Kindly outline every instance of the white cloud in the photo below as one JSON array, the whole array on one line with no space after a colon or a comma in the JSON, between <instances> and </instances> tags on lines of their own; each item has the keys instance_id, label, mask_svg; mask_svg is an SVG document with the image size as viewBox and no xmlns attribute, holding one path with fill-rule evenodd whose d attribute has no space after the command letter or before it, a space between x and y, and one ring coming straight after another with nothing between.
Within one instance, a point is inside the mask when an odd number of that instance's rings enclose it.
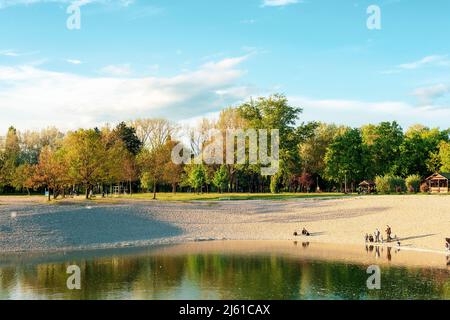
<instances>
[{"instance_id":1,"label":"white cloud","mask_svg":"<svg viewBox=\"0 0 450 320\"><path fill-rule=\"evenodd\" d=\"M82 61L81 60L73 59L66 59L66 62L72 64L77 65L82 64Z\"/></svg>"},{"instance_id":2,"label":"white cloud","mask_svg":"<svg viewBox=\"0 0 450 320\"><path fill-rule=\"evenodd\" d=\"M254 19L243 19L245 20L241 20L240 23L243 24L255 24L256 22L256 20Z\"/></svg>"},{"instance_id":3,"label":"white cloud","mask_svg":"<svg viewBox=\"0 0 450 320\"><path fill-rule=\"evenodd\" d=\"M418 88L413 92L413 95L417 97L421 105L430 105L434 103L436 99L437 99L446 95L450 93L450 85L439 83L441 84L437 84L430 86Z\"/></svg>"},{"instance_id":4,"label":"white cloud","mask_svg":"<svg viewBox=\"0 0 450 320\"><path fill-rule=\"evenodd\" d=\"M0 56L13 57L19 57L24 56L33 55L38 53L38 51L28 52L19 52L15 50L7 49L9 50L0 50Z\"/></svg>"},{"instance_id":5,"label":"white cloud","mask_svg":"<svg viewBox=\"0 0 450 320\"><path fill-rule=\"evenodd\" d=\"M439 66L450 66L450 61L446 55L431 55L423 58L417 61L412 62L399 65L398 68L403 69L411 70L412 69L418 69L418 68L432 65Z\"/></svg>"},{"instance_id":6,"label":"white cloud","mask_svg":"<svg viewBox=\"0 0 450 320\"><path fill-rule=\"evenodd\" d=\"M54 125L64 129L95 126L108 122L115 122L140 117L163 116L175 120L213 112L242 99L239 94L248 93L241 89L234 89L244 72L238 67L246 57L237 57L215 62L210 62L188 73L184 73L170 77L147 77L143 78L131 77L124 78L107 76L89 77L66 73L49 71L33 66L18 66L14 67L0 66L0 132L5 131L8 126L13 125L19 128L38 128Z\"/></svg>"},{"instance_id":7,"label":"white cloud","mask_svg":"<svg viewBox=\"0 0 450 320\"><path fill-rule=\"evenodd\" d=\"M0 50L0 55L5 56L12 57L16 57L20 55L16 52L12 50L2 50L1 52Z\"/></svg>"},{"instance_id":8,"label":"white cloud","mask_svg":"<svg viewBox=\"0 0 450 320\"><path fill-rule=\"evenodd\" d=\"M432 105L425 105L417 107L402 101L384 101L372 102L353 100L321 99L314 99L303 97L293 96L288 98L291 104L303 108L304 112L302 119L308 121L320 121L332 123L345 124L358 127L365 124L372 123L378 123L384 121L398 121L404 128L417 123L421 123L428 126L438 126L442 128L447 128L450 126L448 120L450 117L450 107L444 107Z\"/></svg>"},{"instance_id":9,"label":"white cloud","mask_svg":"<svg viewBox=\"0 0 450 320\"><path fill-rule=\"evenodd\" d=\"M126 76L130 76L132 73L131 67L128 63L123 65L109 65L104 67L99 70L102 74L113 76L121 77Z\"/></svg>"},{"instance_id":10,"label":"white cloud","mask_svg":"<svg viewBox=\"0 0 450 320\"><path fill-rule=\"evenodd\" d=\"M302 1L296 0L264 0L262 4L262 7L276 7L289 5L294 4L301 2Z\"/></svg>"},{"instance_id":11,"label":"white cloud","mask_svg":"<svg viewBox=\"0 0 450 320\"><path fill-rule=\"evenodd\" d=\"M78 3L79 6L84 5L89 3L108 4L116 4L123 7L127 7L135 2L132 0L77 0L21 0L0 0L0 9L20 5L28 5L26 6L45 3L63 3L67 4Z\"/></svg>"}]
</instances>

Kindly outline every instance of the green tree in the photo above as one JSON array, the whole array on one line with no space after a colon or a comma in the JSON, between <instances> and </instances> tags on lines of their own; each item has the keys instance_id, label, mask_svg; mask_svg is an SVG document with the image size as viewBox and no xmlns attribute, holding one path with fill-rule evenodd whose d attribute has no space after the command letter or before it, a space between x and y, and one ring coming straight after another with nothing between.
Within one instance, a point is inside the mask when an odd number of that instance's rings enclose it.
<instances>
[{"instance_id":1,"label":"green tree","mask_svg":"<svg viewBox=\"0 0 450 320\"><path fill-rule=\"evenodd\" d=\"M93 129L85 130L84 128L77 131L69 133L64 140L63 144L63 148L66 162L68 166L68 173L73 183L83 185L85 189L86 199L89 199L89 194L94 185L102 181L107 173L107 166L110 161L115 161L109 158L106 146L102 139L102 135L99 130Z\"/></svg>"},{"instance_id":2,"label":"green tree","mask_svg":"<svg viewBox=\"0 0 450 320\"><path fill-rule=\"evenodd\" d=\"M164 171L163 178L164 182L165 182L172 186L172 192L176 194L177 187L180 183L182 179L183 171L184 169L182 164L178 164L174 163L170 157L167 161L164 167ZM169 136L165 144L165 148L170 155L173 149L178 143L178 142L171 139Z\"/></svg>"},{"instance_id":3,"label":"green tree","mask_svg":"<svg viewBox=\"0 0 450 320\"><path fill-rule=\"evenodd\" d=\"M302 111L302 108L291 106L285 96L280 94L276 94L267 98L263 97L258 98L256 101L252 100L241 105L238 109L240 116L247 121L249 127L255 129L268 129L266 130L278 129L280 136L279 154L280 158L280 167L276 178L271 178L271 184L278 183L281 179L285 185L292 180L293 176L300 174L301 170L298 164L300 161L298 150L298 146L302 139L306 137L312 130L315 125L304 125L296 127L297 122Z\"/></svg>"},{"instance_id":4,"label":"green tree","mask_svg":"<svg viewBox=\"0 0 450 320\"><path fill-rule=\"evenodd\" d=\"M30 191L34 186L33 178L34 174L34 170L35 170L33 166L27 163L18 166L15 171L14 177L12 181L12 185L16 190L21 191L24 189L27 191L28 195L30 195Z\"/></svg>"},{"instance_id":5,"label":"green tree","mask_svg":"<svg viewBox=\"0 0 450 320\"><path fill-rule=\"evenodd\" d=\"M203 192L203 187L207 182L207 174L204 165L192 165L194 166L190 172L189 179L189 183L192 188L198 193Z\"/></svg>"},{"instance_id":6,"label":"green tree","mask_svg":"<svg viewBox=\"0 0 450 320\"><path fill-rule=\"evenodd\" d=\"M397 173L399 170L400 146L402 145L404 136L402 129L397 122L383 122L378 125L371 125L361 128L363 141L367 148L368 153L370 156L371 165L367 167L372 171L367 173L371 178L375 175L383 175L387 173Z\"/></svg>"},{"instance_id":7,"label":"green tree","mask_svg":"<svg viewBox=\"0 0 450 320\"><path fill-rule=\"evenodd\" d=\"M446 137L446 133L442 132L438 129L431 129L417 125L412 127L406 132L405 137L400 147L399 168L399 173L404 176L417 174L421 176L427 176L436 170L429 170L433 166L431 156L438 151L439 145Z\"/></svg>"},{"instance_id":8,"label":"green tree","mask_svg":"<svg viewBox=\"0 0 450 320\"><path fill-rule=\"evenodd\" d=\"M450 172L450 143L448 142L441 142L440 146L439 147L439 157L441 162L441 166L440 170L444 172Z\"/></svg>"},{"instance_id":9,"label":"green tree","mask_svg":"<svg viewBox=\"0 0 450 320\"><path fill-rule=\"evenodd\" d=\"M12 186L14 176L16 169L20 163L20 148L19 139L17 131L14 127L10 127L8 130L5 141L4 150L2 154L2 158L0 172L0 185L7 186Z\"/></svg>"},{"instance_id":10,"label":"green tree","mask_svg":"<svg viewBox=\"0 0 450 320\"><path fill-rule=\"evenodd\" d=\"M366 151L363 146L361 134L359 129L351 129L336 137L327 150L325 157L325 176L329 179L337 183L352 182L354 188L355 183L365 177L366 160L365 155Z\"/></svg>"},{"instance_id":11,"label":"green tree","mask_svg":"<svg viewBox=\"0 0 450 320\"><path fill-rule=\"evenodd\" d=\"M335 137L347 130L348 128L341 127L331 124L320 123L312 135L303 142L301 144L299 149L302 167L303 171L312 174L316 174L321 176L324 174L325 166L325 155L330 144L334 141Z\"/></svg>"},{"instance_id":12,"label":"green tree","mask_svg":"<svg viewBox=\"0 0 450 320\"><path fill-rule=\"evenodd\" d=\"M148 189L149 183L153 186L153 199L156 200L157 190L157 185L162 182L164 182L165 172L167 164L171 161L171 149L169 144L165 144L156 147L152 149L144 148L139 154L137 158L137 162L139 165L141 173L141 182L144 181Z\"/></svg>"},{"instance_id":13,"label":"green tree","mask_svg":"<svg viewBox=\"0 0 450 320\"><path fill-rule=\"evenodd\" d=\"M136 156L140 151L143 145L143 144L136 134L136 128L129 126L127 126L125 122L120 122L113 131L114 136L122 141L125 147L132 155Z\"/></svg>"},{"instance_id":14,"label":"green tree","mask_svg":"<svg viewBox=\"0 0 450 320\"><path fill-rule=\"evenodd\" d=\"M219 169L214 173L213 182L214 186L215 186L220 190L218 191L222 193L225 190L227 189L229 177L228 176L228 171L225 165L221 165Z\"/></svg>"}]
</instances>

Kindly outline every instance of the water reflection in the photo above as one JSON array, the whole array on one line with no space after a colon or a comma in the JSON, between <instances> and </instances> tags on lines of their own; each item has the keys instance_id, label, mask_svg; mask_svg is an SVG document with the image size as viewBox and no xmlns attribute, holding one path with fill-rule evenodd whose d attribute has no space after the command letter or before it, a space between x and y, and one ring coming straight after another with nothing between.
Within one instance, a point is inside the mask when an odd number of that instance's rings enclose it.
<instances>
[{"instance_id":1,"label":"water reflection","mask_svg":"<svg viewBox=\"0 0 450 320\"><path fill-rule=\"evenodd\" d=\"M450 299L450 273L448 269L418 268L382 265L382 291L369 291L366 286L367 274L367 265L355 263L313 259L277 253L272 251L248 254L193 251L192 246L190 251L183 254L183 249L172 252L170 248L141 249L130 252L82 253L65 256L22 258L13 259L6 264L0 264L0 299L7 299ZM72 292L66 288L67 266L77 264L82 270L82 290ZM391 261L396 253L395 249L380 247L367 246L364 254ZM295 250L304 252L314 250L314 246L307 242L300 243L296 242L290 247Z\"/></svg>"}]
</instances>

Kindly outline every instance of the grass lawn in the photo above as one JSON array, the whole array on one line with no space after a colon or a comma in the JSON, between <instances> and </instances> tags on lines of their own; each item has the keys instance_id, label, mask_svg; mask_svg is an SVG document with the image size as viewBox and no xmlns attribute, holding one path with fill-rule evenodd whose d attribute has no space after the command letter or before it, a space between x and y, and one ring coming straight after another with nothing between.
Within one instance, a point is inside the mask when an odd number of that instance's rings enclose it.
<instances>
[{"instance_id":1,"label":"grass lawn","mask_svg":"<svg viewBox=\"0 0 450 320\"><path fill-rule=\"evenodd\" d=\"M278 194L260 193L255 194L247 193L205 193L201 194L191 193L157 193L157 201L218 201L241 200L278 200L301 199L329 199L347 197L358 196L358 194L328 193L282 193ZM150 193L136 193L131 196L125 195L103 198L98 194L89 201L111 203L119 202L122 200L152 200L154 194ZM7 202L35 201L44 203L48 203L44 195L33 195L29 196L23 195L0 195L0 205ZM50 204L62 204L74 201L85 201L84 194L74 198L70 198L51 200ZM427 196L431 195L419 193L417 194L391 194L391 196L412 195L410 196L418 195ZM446 194L431 194L435 196L450 196L450 192ZM379 195L373 194L371 195L359 195L367 197L375 197Z\"/></svg>"},{"instance_id":2,"label":"grass lawn","mask_svg":"<svg viewBox=\"0 0 450 320\"><path fill-rule=\"evenodd\" d=\"M222 194L216 193L205 193L201 194L191 193L157 193L157 200L164 201L205 201L238 200L273 200L296 199L313 198L336 197L347 196L340 193L290 193L270 194L232 193L226 193ZM153 199L153 193L140 193L130 196L121 196L117 198L132 199L134 198L139 199Z\"/></svg>"}]
</instances>

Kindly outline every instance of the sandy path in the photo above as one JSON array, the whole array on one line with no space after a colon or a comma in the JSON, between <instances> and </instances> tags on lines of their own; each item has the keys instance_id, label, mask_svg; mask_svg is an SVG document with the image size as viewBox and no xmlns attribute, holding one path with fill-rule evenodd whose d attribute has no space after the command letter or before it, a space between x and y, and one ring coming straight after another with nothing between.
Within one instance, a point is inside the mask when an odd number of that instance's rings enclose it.
<instances>
[{"instance_id":1,"label":"sandy path","mask_svg":"<svg viewBox=\"0 0 450 320\"><path fill-rule=\"evenodd\" d=\"M199 202L171 202L131 201L121 200L119 204L81 203L66 205L42 205L31 202L12 202L0 198L0 251L30 251L81 248L94 248L182 242L205 239L250 240L305 240L293 237L293 232L305 226L313 234L306 241L317 242L351 244L363 244L365 233L372 232L378 227L383 232L387 223L392 226L394 234L398 235L404 248L418 248L444 252L444 237L450 237L450 197L446 196L376 196L333 199L319 199L275 201L260 200L255 201ZM16 218L11 217L12 212L16 212Z\"/></svg>"}]
</instances>

